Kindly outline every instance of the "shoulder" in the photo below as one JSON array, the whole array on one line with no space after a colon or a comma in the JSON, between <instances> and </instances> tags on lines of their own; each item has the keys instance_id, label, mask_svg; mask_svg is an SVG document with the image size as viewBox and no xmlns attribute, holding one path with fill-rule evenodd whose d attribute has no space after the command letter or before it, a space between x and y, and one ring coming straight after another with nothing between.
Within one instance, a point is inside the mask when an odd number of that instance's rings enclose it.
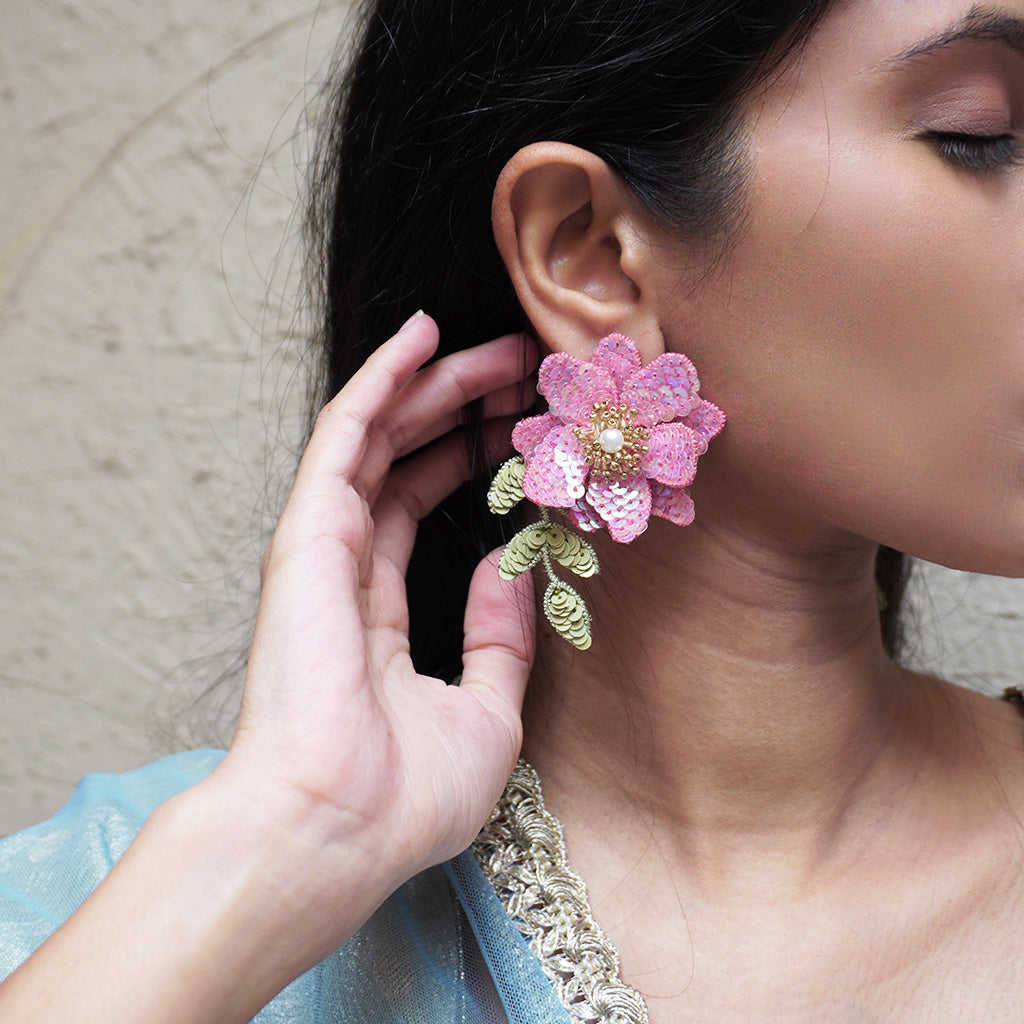
<instances>
[{"instance_id":1,"label":"shoulder","mask_svg":"<svg viewBox=\"0 0 1024 1024\"><path fill-rule=\"evenodd\" d=\"M0 977L6 976L34 951L53 930L69 917L108 873L133 840L149 814L162 802L208 775L224 755L222 751L204 750L176 754L123 774L90 774L81 780L67 804L54 817L0 840Z\"/></svg>"}]
</instances>

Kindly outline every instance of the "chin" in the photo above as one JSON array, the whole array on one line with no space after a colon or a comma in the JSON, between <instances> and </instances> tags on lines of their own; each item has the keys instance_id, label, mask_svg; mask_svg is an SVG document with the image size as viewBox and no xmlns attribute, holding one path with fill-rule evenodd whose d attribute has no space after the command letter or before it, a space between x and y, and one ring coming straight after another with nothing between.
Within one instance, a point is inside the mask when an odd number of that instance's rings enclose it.
<instances>
[{"instance_id":1,"label":"chin","mask_svg":"<svg viewBox=\"0 0 1024 1024\"><path fill-rule=\"evenodd\" d=\"M959 538L959 543L929 544L915 548L908 545L900 549L913 557L951 569L978 574L1018 579L1024 577L1024 523L1011 539L1005 536L986 536L980 531L967 538Z\"/></svg>"}]
</instances>

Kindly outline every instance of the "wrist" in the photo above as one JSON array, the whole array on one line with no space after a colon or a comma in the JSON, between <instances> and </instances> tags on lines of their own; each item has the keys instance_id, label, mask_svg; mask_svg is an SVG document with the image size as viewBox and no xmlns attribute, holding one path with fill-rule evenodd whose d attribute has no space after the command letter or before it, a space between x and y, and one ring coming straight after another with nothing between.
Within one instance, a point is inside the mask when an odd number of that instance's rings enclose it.
<instances>
[{"instance_id":1,"label":"wrist","mask_svg":"<svg viewBox=\"0 0 1024 1024\"><path fill-rule=\"evenodd\" d=\"M139 837L141 844L173 849L178 863L175 871L191 904L203 908L197 921L196 948L203 960L223 961L229 977L266 979L265 1000L344 943L407 876L401 866L388 856L380 825L354 815L339 814L337 807L307 796L284 792L267 783L256 786L236 777L227 768L158 808Z\"/></svg>"}]
</instances>

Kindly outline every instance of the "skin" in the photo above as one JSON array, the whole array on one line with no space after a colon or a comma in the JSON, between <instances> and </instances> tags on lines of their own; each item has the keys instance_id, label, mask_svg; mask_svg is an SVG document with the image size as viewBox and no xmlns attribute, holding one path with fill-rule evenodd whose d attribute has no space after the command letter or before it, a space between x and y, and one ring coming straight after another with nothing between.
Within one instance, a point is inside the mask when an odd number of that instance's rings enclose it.
<instances>
[{"instance_id":1,"label":"skin","mask_svg":"<svg viewBox=\"0 0 1024 1024\"><path fill-rule=\"evenodd\" d=\"M286 982L342 943L403 878L467 846L501 789L523 735L600 922L622 954L623 976L645 992L653 1022L1019 1021L1019 974L1006 954L1020 945L1024 796L1021 724L1011 708L898 669L882 652L871 564L879 541L964 568L1022 574L1024 169L1002 164L983 173L954 164L929 131L1020 135L1024 61L1003 44L962 42L908 62L891 59L969 14L965 0L866 0L838 5L815 33L801 59L746 104L751 176L744 230L711 274L702 252L653 225L608 167L591 154L555 143L526 147L507 166L495 188L494 233L522 303L546 346L586 356L604 332L630 333L648 361L667 348L687 351L731 421L700 464L696 525L683 531L658 521L627 550L599 538L603 574L589 589L597 639L582 657L542 633L523 723L518 715L534 650L528 591L498 582L492 558L477 573L466 614L467 655L460 689L414 676L407 654L403 576L418 518L469 473L462 444L452 430L464 403L484 394L497 458L512 416L530 402L518 379L525 339L504 338L418 371L438 340L433 322L420 316L377 352L321 417L264 564L264 584L239 731L219 770L154 813L123 860L77 914L0 989L0 1019L44 1021L244 1022ZM1001 11L1024 19L1024 1L1004 0Z\"/></svg>"},{"instance_id":2,"label":"skin","mask_svg":"<svg viewBox=\"0 0 1024 1024\"><path fill-rule=\"evenodd\" d=\"M595 914L622 954L623 976L645 992L653 1021L1009 1021L1019 1018L1020 979L1002 966L1021 938L1024 777L1020 723L1012 709L897 668L881 650L872 568L877 542L960 568L1021 576L1024 556L1024 169L1004 162L983 171L956 161L934 132L1020 137L1024 105L1024 57L1003 42L964 40L906 61L893 58L969 17L968 2L876 2L842 4L824 20L800 59L746 106L751 177L744 228L710 275L701 254L652 225L602 162L569 146L529 146L507 167L495 196L495 231L521 298L547 345L585 357L599 336L614 328L635 337L647 361L666 349L686 351L730 421L702 463L693 489L698 522L685 532L657 520L628 550L600 538L603 577L587 591L597 625L594 649L576 657L544 630L526 714L526 754L539 769L548 805L562 818L571 862L587 881ZM1000 4L1001 13L1024 19L1020 2Z\"/></svg>"}]
</instances>

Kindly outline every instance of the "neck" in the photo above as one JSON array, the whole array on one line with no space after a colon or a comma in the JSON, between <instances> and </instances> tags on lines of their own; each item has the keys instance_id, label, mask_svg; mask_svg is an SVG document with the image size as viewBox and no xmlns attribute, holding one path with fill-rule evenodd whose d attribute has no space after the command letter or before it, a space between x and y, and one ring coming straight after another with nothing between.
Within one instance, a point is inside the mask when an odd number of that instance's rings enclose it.
<instances>
[{"instance_id":1,"label":"neck","mask_svg":"<svg viewBox=\"0 0 1024 1024\"><path fill-rule=\"evenodd\" d=\"M579 807L581 820L610 822L617 810L640 815L692 865L728 871L729 851L800 842L805 867L826 858L852 811L872 790L872 781L893 771L893 758L919 772L923 730L918 716L905 712L922 698L909 692L924 685L896 667L882 649L873 571L874 548L864 543L805 551L735 541L698 523L684 532L655 520L647 533L630 547L601 543L602 572L586 593L594 619L594 646L578 655L556 637L544 635L525 714L526 756L535 763L560 815Z\"/></svg>"}]
</instances>

